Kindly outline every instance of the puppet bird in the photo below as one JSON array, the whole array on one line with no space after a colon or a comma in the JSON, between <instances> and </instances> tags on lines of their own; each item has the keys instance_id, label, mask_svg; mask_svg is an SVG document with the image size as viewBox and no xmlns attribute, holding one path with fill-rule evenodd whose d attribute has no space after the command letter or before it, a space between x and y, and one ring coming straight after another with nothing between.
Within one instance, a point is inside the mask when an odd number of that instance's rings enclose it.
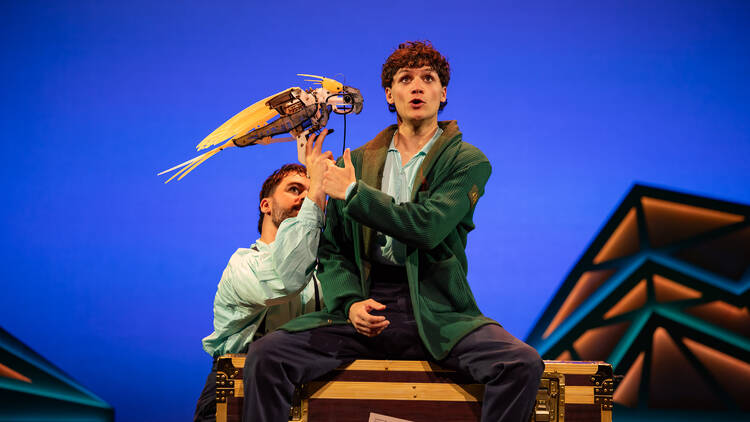
<instances>
[{"instance_id":1,"label":"puppet bird","mask_svg":"<svg viewBox=\"0 0 750 422\"><path fill-rule=\"evenodd\" d=\"M303 90L298 87L290 88L256 102L228 120L203 139L197 146L198 151L221 144L221 145L192 159L159 173L161 175L179 169L165 184L175 178L179 180L209 158L225 148L236 146L241 147L260 144L266 145L272 143L297 141L298 159L301 163L305 164L305 147L308 135L325 127L331 112L338 114L360 113L363 105L363 99L360 91L355 88L346 86L335 80L316 75L298 74L300 76L312 78L304 81L313 82L319 87ZM274 137L287 133L293 136L287 137Z\"/></svg>"}]
</instances>

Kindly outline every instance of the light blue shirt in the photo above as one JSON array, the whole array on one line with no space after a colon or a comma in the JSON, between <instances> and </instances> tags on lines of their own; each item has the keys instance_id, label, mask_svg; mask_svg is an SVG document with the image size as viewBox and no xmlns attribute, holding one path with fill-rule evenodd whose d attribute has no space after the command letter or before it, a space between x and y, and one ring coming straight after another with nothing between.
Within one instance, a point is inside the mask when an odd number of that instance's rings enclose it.
<instances>
[{"instance_id":1,"label":"light blue shirt","mask_svg":"<svg viewBox=\"0 0 750 422\"><path fill-rule=\"evenodd\" d=\"M381 184L381 191L393 197L396 203L399 204L411 201L414 181L420 167L426 156L444 130L438 128L432 138L403 166L401 155L395 144L396 131L394 134L387 152ZM378 232L374 238L374 241L378 247L373 248L375 261L392 265L404 265L406 257L406 246L401 242L391 237Z\"/></svg>"},{"instance_id":2,"label":"light blue shirt","mask_svg":"<svg viewBox=\"0 0 750 422\"><path fill-rule=\"evenodd\" d=\"M204 350L212 356L242 352L251 341L265 318L265 332L270 332L301 314L315 310L315 284L312 283L320 234L324 221L323 213L313 200L305 198L297 216L285 219L280 225L274 242L267 244L258 239L250 248L240 248L232 255L219 283L214 303L214 332L202 340Z\"/></svg>"}]
</instances>

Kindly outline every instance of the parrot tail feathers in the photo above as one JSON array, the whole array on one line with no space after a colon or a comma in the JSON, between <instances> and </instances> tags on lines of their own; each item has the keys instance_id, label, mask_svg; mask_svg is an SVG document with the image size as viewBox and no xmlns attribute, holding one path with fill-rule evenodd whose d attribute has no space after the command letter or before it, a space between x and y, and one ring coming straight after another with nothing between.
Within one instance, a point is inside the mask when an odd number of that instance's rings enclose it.
<instances>
[{"instance_id":1,"label":"parrot tail feathers","mask_svg":"<svg viewBox=\"0 0 750 422\"><path fill-rule=\"evenodd\" d=\"M176 177L178 181L181 179L199 165L220 151L228 147L234 146L233 141L229 139L225 144L210 151L204 153L187 161L170 168L157 174L160 175L170 172L177 169L180 169L167 180L163 183L168 183Z\"/></svg>"}]
</instances>

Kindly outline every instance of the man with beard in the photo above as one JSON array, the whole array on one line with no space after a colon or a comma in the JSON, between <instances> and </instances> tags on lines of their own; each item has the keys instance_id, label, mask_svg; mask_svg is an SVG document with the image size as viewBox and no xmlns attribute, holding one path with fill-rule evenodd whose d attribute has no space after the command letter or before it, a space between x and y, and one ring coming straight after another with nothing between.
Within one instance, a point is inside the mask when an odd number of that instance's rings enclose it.
<instances>
[{"instance_id":1,"label":"man with beard","mask_svg":"<svg viewBox=\"0 0 750 422\"><path fill-rule=\"evenodd\" d=\"M284 165L265 180L260 193L258 230L261 237L248 248L240 248L232 255L219 283L214 303L214 332L202 340L204 350L214 358L214 365L196 406L194 421L215 421L216 403L216 361L219 356L229 353L245 353L250 343L300 315L320 309L322 299L314 273L317 249L324 218L323 214L326 196L322 189L322 175L332 157L332 152L321 153L323 139L329 131L323 130L316 145L314 134L307 144L306 162L309 168L295 164Z\"/></svg>"},{"instance_id":2,"label":"man with beard","mask_svg":"<svg viewBox=\"0 0 750 422\"><path fill-rule=\"evenodd\" d=\"M437 121L438 112L445 107L450 74L448 61L426 41L402 43L383 64L381 79L389 109L396 113L396 123L353 152L346 151L338 166L330 164L322 185L329 198L325 229L320 245L318 272L326 305L322 311L303 315L250 345L244 369L245 422L277 422L286 420L295 385L306 383L356 359L380 359L429 360L458 371L485 385L481 420L513 422L529 420L544 365L538 353L480 312L468 283L466 247L468 232L474 229L473 212L492 170L489 162L480 150L464 141L455 121ZM407 414L389 414L394 417L409 419Z\"/></svg>"}]
</instances>

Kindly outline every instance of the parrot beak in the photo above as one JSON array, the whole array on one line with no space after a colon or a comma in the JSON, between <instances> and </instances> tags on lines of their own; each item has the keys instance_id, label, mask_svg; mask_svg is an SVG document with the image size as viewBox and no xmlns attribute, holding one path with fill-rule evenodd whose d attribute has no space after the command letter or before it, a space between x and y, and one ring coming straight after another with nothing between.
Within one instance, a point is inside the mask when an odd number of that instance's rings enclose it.
<instances>
[{"instance_id":1,"label":"parrot beak","mask_svg":"<svg viewBox=\"0 0 750 422\"><path fill-rule=\"evenodd\" d=\"M363 98L359 90L355 88L347 86L343 86L344 97L344 101L352 106L352 110L354 114L358 114L362 111L363 103Z\"/></svg>"}]
</instances>

